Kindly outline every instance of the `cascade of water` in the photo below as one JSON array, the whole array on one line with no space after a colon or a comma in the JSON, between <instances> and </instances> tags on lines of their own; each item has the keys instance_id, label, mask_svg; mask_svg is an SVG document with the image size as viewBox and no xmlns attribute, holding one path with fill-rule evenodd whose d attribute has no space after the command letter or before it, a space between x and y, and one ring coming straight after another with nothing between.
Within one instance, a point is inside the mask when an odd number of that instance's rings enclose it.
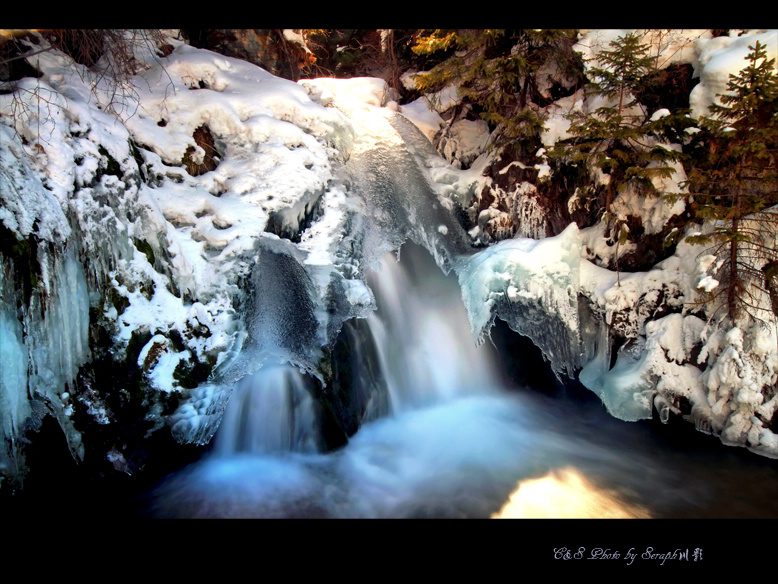
<instances>
[{"instance_id":1,"label":"cascade of water","mask_svg":"<svg viewBox=\"0 0 778 584\"><path fill-rule=\"evenodd\" d=\"M469 323L456 279L443 274L425 249L407 242L402 249L400 262L390 255L384 259L382 271L372 275L369 281L376 295L378 311L370 316L369 321L377 346L383 371L386 377L394 412L436 403L467 394L489 392L497 385L493 359L488 346L476 347L473 339L468 333Z\"/></svg>"},{"instance_id":2,"label":"cascade of water","mask_svg":"<svg viewBox=\"0 0 778 584\"><path fill-rule=\"evenodd\" d=\"M493 359L488 344L478 348L467 333L469 325L455 277L443 274L427 251L411 242L402 247L402 261L398 261L389 253L384 259L382 269L370 275L369 282L375 294L378 310L366 320L375 350L381 376L374 383L385 383L389 394L391 413L397 413L435 404L465 395L491 393L497 385ZM265 366L240 380L235 386L215 440L217 454L228 455L237 453L314 452L319 449L320 415L312 395L313 387L311 378L289 364L274 364ZM379 397L383 388L374 386L371 391ZM369 347L362 346L354 349L364 354ZM365 419L371 419L376 415L366 410ZM361 367L362 363L351 363L350 368Z\"/></svg>"},{"instance_id":3,"label":"cascade of water","mask_svg":"<svg viewBox=\"0 0 778 584\"><path fill-rule=\"evenodd\" d=\"M296 368L285 364L266 365L254 373L243 377L235 386L220 427L215 438L215 452L221 455L240 453L260 454L283 451L314 452L318 450L315 432L316 413L312 396L309 390L310 379Z\"/></svg>"}]
</instances>

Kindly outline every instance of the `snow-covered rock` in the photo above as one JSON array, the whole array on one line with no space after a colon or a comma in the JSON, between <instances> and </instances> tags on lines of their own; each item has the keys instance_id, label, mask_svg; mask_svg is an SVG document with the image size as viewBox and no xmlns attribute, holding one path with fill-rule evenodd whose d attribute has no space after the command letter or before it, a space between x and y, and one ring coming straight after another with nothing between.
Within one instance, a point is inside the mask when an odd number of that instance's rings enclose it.
<instances>
[{"instance_id":1,"label":"snow-covered rock","mask_svg":"<svg viewBox=\"0 0 778 584\"><path fill-rule=\"evenodd\" d=\"M123 415L109 404L111 392L143 392L149 433L168 424L182 442L207 442L214 434L235 385L270 364L285 362L325 384L327 353L347 320L368 317L376 306L366 273L409 239L426 248L443 270L456 272L475 340L482 343L496 317L534 341L559 376L579 377L616 416L629 420L678 414L727 441L778 457L778 439L770 428L775 411L776 343L774 329L718 327L696 296L717 286L711 270L716 260L685 244L653 269L619 275L584 258L602 232L569 226L557 237L543 238L535 183L521 179L505 194L522 226L509 239L483 248L485 225L507 211L485 207L467 231L463 215L489 179L483 175L493 155L485 150L489 130L479 121L455 120L441 141L442 111L459 100L453 87L435 98L397 106L383 80L368 78L287 81L253 65L171 40L172 51L164 57L139 51L131 91L119 91L55 50L30 57L42 78L20 80L18 93L0 95L0 222L5 240L19 243L1 251L0 310L0 418L5 444L0 464L12 465L19 435L36 421L42 403L57 418L75 456L84 456L86 423L112 424ZM775 31L762 31L716 39L697 31L656 40L658 56L666 62L693 62L701 81L691 103L700 113L758 37L775 57ZM639 216L647 233L658 233L683 207L635 197L625 190L612 202L616 214ZM574 95L551 105L542 143L547 148L567 136L566 112L595 107ZM99 388L99 368L117 365L132 371L132 387ZM581 51L593 55L620 31L590 32L579 41ZM128 469L130 456L111 443L102 455L116 466ZM554 179L541 151L530 166L538 182ZM686 176L681 166L658 189L675 193Z\"/></svg>"},{"instance_id":2,"label":"snow-covered rock","mask_svg":"<svg viewBox=\"0 0 778 584\"><path fill-rule=\"evenodd\" d=\"M754 31L732 31L730 35L712 38L701 37L694 45L696 60L695 74L701 81L690 93L690 104L694 118L708 114L708 107L717 101L717 95L726 93L730 74L734 75L747 65L746 57L750 51L749 46L754 46L757 41L766 46L767 59L778 59L778 29Z\"/></svg>"}]
</instances>

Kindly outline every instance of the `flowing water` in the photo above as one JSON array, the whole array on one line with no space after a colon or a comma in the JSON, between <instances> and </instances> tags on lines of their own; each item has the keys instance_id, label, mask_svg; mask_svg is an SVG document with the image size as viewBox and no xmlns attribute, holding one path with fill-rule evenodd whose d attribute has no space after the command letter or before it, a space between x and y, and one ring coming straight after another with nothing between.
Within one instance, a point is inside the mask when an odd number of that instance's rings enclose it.
<instances>
[{"instance_id":1,"label":"flowing water","mask_svg":"<svg viewBox=\"0 0 778 584\"><path fill-rule=\"evenodd\" d=\"M237 383L210 455L164 481L153 493L150 514L157 517L476 517L778 517L778 502L773 495L778 484L778 468L774 461L721 445L716 439L695 432L684 424L664 426L652 422L626 423L609 417L600 403L588 393L578 398L562 392L550 397L510 381L498 364L514 359L541 369L543 364L489 344L475 348L454 275L445 277L424 249L405 244L399 263L390 256L370 281L379 309L368 321L381 371L374 391L377 402L386 391L390 408L366 408L373 412L343 448L324 454L316 428L318 412L308 376L287 365L268 365Z\"/></svg>"}]
</instances>

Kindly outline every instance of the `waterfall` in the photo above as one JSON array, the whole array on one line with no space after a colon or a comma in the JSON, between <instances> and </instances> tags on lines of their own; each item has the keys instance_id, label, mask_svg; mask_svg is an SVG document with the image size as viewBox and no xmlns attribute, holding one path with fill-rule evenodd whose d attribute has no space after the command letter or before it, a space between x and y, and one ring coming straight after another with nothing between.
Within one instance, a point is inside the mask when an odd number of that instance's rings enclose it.
<instances>
[{"instance_id":1,"label":"waterfall","mask_svg":"<svg viewBox=\"0 0 778 584\"><path fill-rule=\"evenodd\" d=\"M368 280L375 292L378 310L368 318L379 352L381 365L386 378L394 412L399 412L416 407L438 403L460 396L476 393L489 393L498 384L490 345L477 348L469 331L469 323L456 278L444 276L427 251L411 242L402 247L399 262L389 253L384 259L381 271L373 274Z\"/></svg>"},{"instance_id":2,"label":"waterfall","mask_svg":"<svg viewBox=\"0 0 778 584\"><path fill-rule=\"evenodd\" d=\"M368 282L376 297L377 310L366 319L372 347L360 346L348 347L349 352L357 354L362 361L374 360L380 369L368 388L361 388L368 393L366 420L446 402L462 396L491 394L498 385L491 345L477 347L469 333L469 323L455 276L444 275L425 248L409 242L402 247L399 262L393 254L387 252L379 270L370 274ZM314 398L316 389L313 378L289 363L273 362L246 376L235 384L219 429L215 437L215 452L223 457L239 453L316 452L323 449L321 408ZM376 405L388 391L389 413ZM357 361L350 364L351 369L364 367L366 363ZM349 377L359 376L359 371L349 371Z\"/></svg>"},{"instance_id":3,"label":"waterfall","mask_svg":"<svg viewBox=\"0 0 778 584\"><path fill-rule=\"evenodd\" d=\"M524 415L514 399L499 392L492 345L475 346L455 275L445 275L424 248L408 242L401 249L399 262L391 253L368 279L378 309L364 321L368 335L348 334L343 338L358 345L346 348L350 370L340 377L361 380L348 388L352 400L364 393L364 421L342 449L325 453L322 431L324 413L313 378L289 363L269 362L235 384L209 457L172 477L157 490L158 516L265 517L375 517L473 514L484 517L495 511L515 487L516 469L533 467L533 438L518 422ZM364 368L376 368L365 376Z\"/></svg>"},{"instance_id":4,"label":"waterfall","mask_svg":"<svg viewBox=\"0 0 778 584\"><path fill-rule=\"evenodd\" d=\"M283 451L314 452L318 449L313 431L316 416L312 396L309 389L309 377L294 367L283 364L272 364L244 377L236 384L222 420L221 427L215 438L215 452L226 455L242 452L258 454Z\"/></svg>"},{"instance_id":5,"label":"waterfall","mask_svg":"<svg viewBox=\"0 0 778 584\"><path fill-rule=\"evenodd\" d=\"M456 217L455 197L440 197L437 164L416 131L394 114L357 107L342 109L354 127L355 140L344 165L337 217L344 235L315 247L315 228L302 234L300 245L275 237L263 237L258 267L252 272L244 305L247 338L239 358L241 371L250 371L225 392L205 388L196 406L207 415L218 416L221 396L232 394L215 437L213 452L162 482L153 492L151 514L162 517L630 517L671 516L708 497L706 468L646 438L650 426L637 422L628 428L603 412L600 403L540 397L518 387L503 388L494 364L508 359L525 365L530 359L507 352L496 359L488 334L495 317L532 340L557 374L573 372L607 344L590 343L596 334L579 302L582 241L575 224L555 238L509 240L476 253ZM343 441L333 444L327 436L337 425ZM318 227L321 233L332 227L325 211ZM329 331L340 331L333 347ZM328 263L334 271L319 270Z\"/></svg>"},{"instance_id":6,"label":"waterfall","mask_svg":"<svg viewBox=\"0 0 778 584\"><path fill-rule=\"evenodd\" d=\"M628 426L604 413L599 403L573 403L502 388L494 366L496 348L488 342L476 348L455 275L445 276L426 249L408 242L400 249L399 262L391 253L368 279L378 309L353 329L348 322L339 339L344 357L331 385L322 389L314 378L289 363L271 359L235 384L211 454L164 480L150 496L150 514L156 517L237 518L604 517L643 517L683 515L691 505L704 511L712 502L710 486L716 480L719 452L696 459L651 436L651 426L637 423ZM346 443L335 449L327 448L322 429L327 412L322 401L322 391L337 395L339 383L362 416Z\"/></svg>"}]
</instances>

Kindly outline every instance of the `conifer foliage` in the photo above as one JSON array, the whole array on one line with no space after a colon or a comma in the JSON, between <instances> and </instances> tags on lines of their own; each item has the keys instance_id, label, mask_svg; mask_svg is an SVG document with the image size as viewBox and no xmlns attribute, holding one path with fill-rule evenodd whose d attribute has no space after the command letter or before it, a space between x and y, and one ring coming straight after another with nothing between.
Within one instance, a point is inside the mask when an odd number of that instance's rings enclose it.
<instances>
[{"instance_id":1,"label":"conifer foliage","mask_svg":"<svg viewBox=\"0 0 778 584\"><path fill-rule=\"evenodd\" d=\"M585 91L588 103L597 103L598 97L603 104L589 111L574 111L568 116L571 122L569 132L573 137L558 143L550 154L568 164L583 164L596 174L601 172L600 182L605 201L602 219L606 224L606 235L610 243L627 241L628 232L625 219L613 216L611 206L617 194L629 185L645 196L658 195L652 179L672 176L674 170L670 163L679 159L679 152L665 146L665 141L683 125L688 123L683 111L651 118L635 97L647 77L655 71L655 59L649 55L649 47L641 43L638 34L632 33L610 41L609 48L599 52L594 59L588 75L591 80ZM594 197L598 187L590 186L587 195Z\"/></svg>"},{"instance_id":2,"label":"conifer foliage","mask_svg":"<svg viewBox=\"0 0 778 584\"><path fill-rule=\"evenodd\" d=\"M698 158L688 171L688 186L697 206L697 217L714 223L711 233L694 235L687 238L688 242L708 245L707 251L719 258L718 268L713 275L720 283L710 294L709 301L720 301L733 321L738 322L745 318L765 322L769 316L761 299L763 293L778 301L778 251L775 247L778 216L774 207L778 202L778 79L774 58L768 61L765 46L757 42L746 57L747 66L736 75L730 75L726 93L718 95L720 103L714 103L709 109L711 114L700 119L701 135L695 146Z\"/></svg>"},{"instance_id":3,"label":"conifer foliage","mask_svg":"<svg viewBox=\"0 0 778 584\"><path fill-rule=\"evenodd\" d=\"M576 35L570 30L513 30L483 29L479 30L423 30L417 35L412 49L415 54L424 57L444 56L429 72L416 77L417 87L421 93L430 94L454 84L465 102L475 105L480 116L495 130L496 143L504 144L536 138L544 126L545 116L539 107L544 101L538 89L538 75L542 66L550 60L571 72L575 68L570 64L575 58L571 48Z\"/></svg>"}]
</instances>

